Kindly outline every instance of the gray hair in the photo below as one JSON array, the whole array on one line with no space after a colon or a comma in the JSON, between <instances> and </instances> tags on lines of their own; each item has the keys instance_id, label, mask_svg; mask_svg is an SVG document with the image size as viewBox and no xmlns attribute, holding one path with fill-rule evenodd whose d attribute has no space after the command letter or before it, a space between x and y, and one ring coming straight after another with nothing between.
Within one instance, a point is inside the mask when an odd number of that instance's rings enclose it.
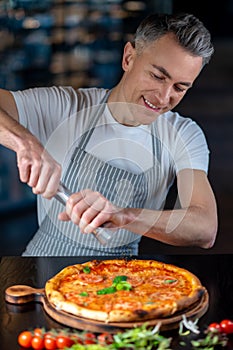
<instances>
[{"instance_id":1,"label":"gray hair","mask_svg":"<svg viewBox=\"0 0 233 350\"><path fill-rule=\"evenodd\" d=\"M170 33L174 34L180 46L182 47L192 55L202 57L203 61L203 66L209 62L214 50L214 48L211 42L211 36L209 32L200 20L195 17L194 15L185 13L175 15L165 14L154 14L150 15L143 20L139 26L135 34L134 40L132 43L139 55L146 46L166 34Z\"/></svg>"}]
</instances>

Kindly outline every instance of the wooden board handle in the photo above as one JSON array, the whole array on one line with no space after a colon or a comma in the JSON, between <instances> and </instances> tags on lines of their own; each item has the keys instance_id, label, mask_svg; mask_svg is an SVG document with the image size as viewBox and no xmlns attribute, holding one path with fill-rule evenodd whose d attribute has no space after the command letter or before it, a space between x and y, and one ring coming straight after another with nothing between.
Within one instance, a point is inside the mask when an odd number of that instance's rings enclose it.
<instances>
[{"instance_id":1,"label":"wooden board handle","mask_svg":"<svg viewBox=\"0 0 233 350\"><path fill-rule=\"evenodd\" d=\"M44 296L44 289L38 289L25 285L15 285L10 287L5 290L5 300L10 303L19 304L27 303L33 301L41 302L43 300Z\"/></svg>"}]
</instances>

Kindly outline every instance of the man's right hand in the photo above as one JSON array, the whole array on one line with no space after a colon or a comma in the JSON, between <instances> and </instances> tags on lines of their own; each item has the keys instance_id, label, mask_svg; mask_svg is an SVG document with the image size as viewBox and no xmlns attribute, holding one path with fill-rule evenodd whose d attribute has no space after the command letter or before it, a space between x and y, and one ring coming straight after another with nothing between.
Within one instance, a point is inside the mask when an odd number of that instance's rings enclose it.
<instances>
[{"instance_id":1,"label":"man's right hand","mask_svg":"<svg viewBox=\"0 0 233 350\"><path fill-rule=\"evenodd\" d=\"M17 163L19 171L20 180L28 184L32 189L34 194L40 194L44 197L50 199L56 194L58 187L61 175L61 165L55 161L52 157L34 137L34 140L26 141L24 145L20 149L16 151L17 155Z\"/></svg>"}]
</instances>

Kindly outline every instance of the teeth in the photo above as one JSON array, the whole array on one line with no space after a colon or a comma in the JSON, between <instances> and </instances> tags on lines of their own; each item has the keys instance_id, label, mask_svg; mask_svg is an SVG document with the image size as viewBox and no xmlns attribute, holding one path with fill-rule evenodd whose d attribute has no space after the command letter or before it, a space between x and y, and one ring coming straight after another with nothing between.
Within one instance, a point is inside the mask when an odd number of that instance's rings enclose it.
<instances>
[{"instance_id":1,"label":"teeth","mask_svg":"<svg viewBox=\"0 0 233 350\"><path fill-rule=\"evenodd\" d=\"M146 99L145 100L146 104L150 107L154 109L157 109L157 107L151 103L151 102Z\"/></svg>"}]
</instances>

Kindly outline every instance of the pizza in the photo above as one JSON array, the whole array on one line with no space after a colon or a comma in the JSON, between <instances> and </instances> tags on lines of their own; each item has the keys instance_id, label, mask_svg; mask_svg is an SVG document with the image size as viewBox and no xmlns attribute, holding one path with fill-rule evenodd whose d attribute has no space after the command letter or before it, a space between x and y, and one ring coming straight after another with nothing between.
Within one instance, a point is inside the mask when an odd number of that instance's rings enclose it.
<instances>
[{"instance_id":1,"label":"pizza","mask_svg":"<svg viewBox=\"0 0 233 350\"><path fill-rule=\"evenodd\" d=\"M169 317L180 311L183 311L192 305L201 300L205 290L200 281L196 276L187 270L173 265L153 260L146 260L134 259L130 260L120 259L94 260L66 267L48 281L45 286L45 294L50 304L58 310L77 316L98 321L111 322L120 322L143 321L160 318Z\"/></svg>"}]
</instances>

